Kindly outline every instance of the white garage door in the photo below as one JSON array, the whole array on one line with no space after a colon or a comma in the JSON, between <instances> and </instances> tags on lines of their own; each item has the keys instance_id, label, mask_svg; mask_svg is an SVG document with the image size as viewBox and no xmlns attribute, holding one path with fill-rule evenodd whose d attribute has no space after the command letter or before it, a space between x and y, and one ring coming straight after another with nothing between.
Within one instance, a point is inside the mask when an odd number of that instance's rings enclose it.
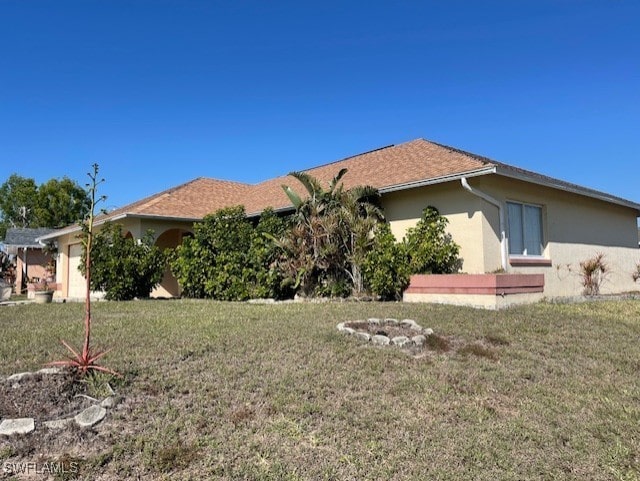
<instances>
[{"instance_id":1,"label":"white garage door","mask_svg":"<svg viewBox=\"0 0 640 481\"><path fill-rule=\"evenodd\" d=\"M78 269L81 262L82 248L82 244L76 244L69 246L69 263L68 286L68 297L72 299L77 298L81 299L85 297L86 281Z\"/></svg>"}]
</instances>

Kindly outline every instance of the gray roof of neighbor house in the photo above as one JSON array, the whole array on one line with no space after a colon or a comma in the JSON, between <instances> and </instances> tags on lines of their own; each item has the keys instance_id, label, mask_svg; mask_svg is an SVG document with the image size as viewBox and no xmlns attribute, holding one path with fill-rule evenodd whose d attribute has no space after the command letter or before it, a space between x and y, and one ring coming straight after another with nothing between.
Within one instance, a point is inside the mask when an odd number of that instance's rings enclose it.
<instances>
[{"instance_id":1,"label":"gray roof of neighbor house","mask_svg":"<svg viewBox=\"0 0 640 481\"><path fill-rule=\"evenodd\" d=\"M348 170L342 180L346 189L358 185L368 185L379 189L380 194L469 177L492 174L518 179L595 198L634 209L640 216L640 204L608 194L518 168L458 149L422 139L418 139L400 144L387 146L330 163L304 170L326 185L343 167ZM281 211L293 208L282 187L284 183L301 194L305 194L299 183L286 174L254 185L214 179L198 178L160 193L145 198L97 218L95 224L127 217L174 219L195 221L221 208L236 205L244 205L248 215L259 215L267 206ZM78 230L76 224L44 237L50 239Z\"/></svg>"},{"instance_id":2,"label":"gray roof of neighbor house","mask_svg":"<svg viewBox=\"0 0 640 481\"><path fill-rule=\"evenodd\" d=\"M42 248L45 247L36 240L39 238L47 235L56 231L56 229L46 228L9 228L6 233L5 238L2 242L5 246L9 246L17 248Z\"/></svg>"}]
</instances>

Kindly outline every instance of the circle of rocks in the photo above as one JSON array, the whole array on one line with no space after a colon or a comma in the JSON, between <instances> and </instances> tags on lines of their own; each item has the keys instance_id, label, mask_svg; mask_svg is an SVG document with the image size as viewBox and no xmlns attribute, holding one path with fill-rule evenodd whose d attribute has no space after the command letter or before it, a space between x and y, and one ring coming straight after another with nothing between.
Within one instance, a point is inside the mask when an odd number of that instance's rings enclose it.
<instances>
[{"instance_id":1,"label":"circle of rocks","mask_svg":"<svg viewBox=\"0 0 640 481\"><path fill-rule=\"evenodd\" d=\"M409 319L400 320L392 318L378 319L380 318L370 318L365 321L360 320L356 321L342 322L337 325L338 331L348 335L352 335L358 339L371 344L379 346L396 346L402 348L423 347L427 341L427 337L434 334L433 329L420 326L415 320ZM347 325L350 324L367 322L370 328L383 328L384 326L395 327L405 327L416 333L412 336L398 336L390 337L384 334L378 334L372 335L368 332L357 330Z\"/></svg>"},{"instance_id":2,"label":"circle of rocks","mask_svg":"<svg viewBox=\"0 0 640 481\"><path fill-rule=\"evenodd\" d=\"M74 423L82 428L88 428L98 423L104 419L107 413L107 409L111 409L117 405L120 400L111 389L111 394L101 400L85 397L96 402L94 404L71 417L57 419L43 422L42 425L47 428L52 430L65 428ZM0 426L0 435L10 436L16 434L28 434L35 431L35 418L16 418L8 419L1 419ZM58 368L45 368L35 372L25 372L12 375L5 379L4 382L13 383L12 387L15 389L20 389L19 381L37 374L48 375L53 375L60 374L64 371Z\"/></svg>"}]
</instances>

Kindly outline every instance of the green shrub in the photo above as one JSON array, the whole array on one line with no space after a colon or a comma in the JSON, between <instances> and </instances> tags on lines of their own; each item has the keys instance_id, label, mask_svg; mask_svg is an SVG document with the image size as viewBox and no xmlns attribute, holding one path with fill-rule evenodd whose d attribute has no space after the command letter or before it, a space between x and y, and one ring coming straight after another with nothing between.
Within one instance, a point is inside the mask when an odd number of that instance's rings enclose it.
<instances>
[{"instance_id":1,"label":"green shrub","mask_svg":"<svg viewBox=\"0 0 640 481\"><path fill-rule=\"evenodd\" d=\"M183 244L177 247L171 262L171 268L182 289L183 295L187 297L210 298L221 300L243 300L249 297L249 287L245 281L245 267L253 231L253 225L247 220L242 205L223 209L207 216L202 221L194 225L194 237L184 239Z\"/></svg>"},{"instance_id":2,"label":"green shrub","mask_svg":"<svg viewBox=\"0 0 640 481\"><path fill-rule=\"evenodd\" d=\"M100 231L93 236L92 254L91 289L95 291L104 291L108 300L130 300L136 298L148 298L153 288L161 282L166 264L166 256L158 247L154 246L153 233L149 230L139 242L131 238L124 238L120 224L106 223ZM83 253L80 270L85 276L85 253Z\"/></svg>"},{"instance_id":3,"label":"green shrub","mask_svg":"<svg viewBox=\"0 0 640 481\"><path fill-rule=\"evenodd\" d=\"M186 238L181 246L177 247L171 261L171 268L182 289L184 297L201 298L209 298L231 301L245 300L251 298L284 297L288 295L288 290L281 287L283 277L275 266L278 253L277 247L272 239L281 237L286 229L286 222L270 210L266 210L255 228L247 218L243 206L222 209L205 217L203 221L194 225L194 237Z\"/></svg>"},{"instance_id":4,"label":"green shrub","mask_svg":"<svg viewBox=\"0 0 640 481\"><path fill-rule=\"evenodd\" d=\"M366 254L363 266L363 272L365 283L369 290L384 300L398 300L402 298L402 293L409 283L409 263L405 244L397 243L387 223L381 223L378 227L371 250Z\"/></svg>"},{"instance_id":5,"label":"green shrub","mask_svg":"<svg viewBox=\"0 0 640 481\"><path fill-rule=\"evenodd\" d=\"M415 227L408 229L404 242L406 246L409 257L410 273L415 274L443 274L457 272L461 267L462 262L459 256L459 246L452 239L451 235L446 232L448 221L445 217L441 216L435 207L429 206L423 212L421 219Z\"/></svg>"},{"instance_id":6,"label":"green shrub","mask_svg":"<svg viewBox=\"0 0 640 481\"><path fill-rule=\"evenodd\" d=\"M280 239L288 229L288 220L277 216L272 209L266 209L262 214L253 232L247 258L247 266L245 270L245 277L249 283L250 297L255 298L282 298L293 297L293 290L284 285L284 274L276 267L280 251L273 239Z\"/></svg>"}]
</instances>

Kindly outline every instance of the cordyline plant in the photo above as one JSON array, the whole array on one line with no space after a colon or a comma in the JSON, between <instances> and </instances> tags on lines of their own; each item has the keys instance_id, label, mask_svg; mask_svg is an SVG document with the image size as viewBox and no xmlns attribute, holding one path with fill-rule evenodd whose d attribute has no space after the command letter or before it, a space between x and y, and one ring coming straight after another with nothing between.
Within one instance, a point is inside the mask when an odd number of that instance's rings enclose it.
<instances>
[{"instance_id":1,"label":"cordyline plant","mask_svg":"<svg viewBox=\"0 0 640 481\"><path fill-rule=\"evenodd\" d=\"M594 257L581 262L580 263L580 269L581 281L583 288L583 295L588 296L595 296L599 295L601 286L604 281L606 276L609 272L609 268L607 264L604 260L604 253L597 253Z\"/></svg>"},{"instance_id":2,"label":"cordyline plant","mask_svg":"<svg viewBox=\"0 0 640 481\"><path fill-rule=\"evenodd\" d=\"M98 364L97 361L111 350L95 350L90 346L91 332L91 301L90 297L91 289L91 255L95 209L98 204L106 200L106 196L96 197L98 186L103 183L104 179L98 180L99 167L96 162L93 166L93 172L87 174L91 181L87 186L90 199L90 209L87 219L82 223L83 237L83 245L86 253L85 260L86 295L85 299L84 340L82 351L74 349L70 344L63 340L60 342L73 354L65 360L51 362L47 365L68 367L74 369L83 376L92 371L101 371L120 376L117 372Z\"/></svg>"}]
</instances>

